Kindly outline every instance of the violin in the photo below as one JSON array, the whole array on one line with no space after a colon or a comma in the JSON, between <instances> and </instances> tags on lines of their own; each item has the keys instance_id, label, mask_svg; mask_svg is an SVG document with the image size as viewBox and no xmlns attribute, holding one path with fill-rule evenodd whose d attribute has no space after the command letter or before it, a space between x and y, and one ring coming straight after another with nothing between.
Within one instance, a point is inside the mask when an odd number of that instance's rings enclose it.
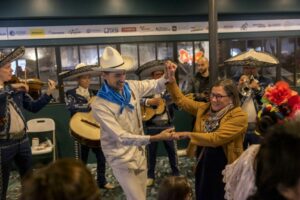
<instances>
[{"instance_id":1,"label":"violin","mask_svg":"<svg viewBox=\"0 0 300 200\"><path fill-rule=\"evenodd\" d=\"M48 85L48 82L43 82L39 79L35 78L26 79L21 79L14 75L13 75L10 81L6 82L6 83L10 84L19 83L24 83L28 85L29 89L28 93L35 99L39 97L41 93L41 88ZM56 84L56 89L60 88L57 85ZM61 87L63 87L62 85Z\"/></svg>"}]
</instances>

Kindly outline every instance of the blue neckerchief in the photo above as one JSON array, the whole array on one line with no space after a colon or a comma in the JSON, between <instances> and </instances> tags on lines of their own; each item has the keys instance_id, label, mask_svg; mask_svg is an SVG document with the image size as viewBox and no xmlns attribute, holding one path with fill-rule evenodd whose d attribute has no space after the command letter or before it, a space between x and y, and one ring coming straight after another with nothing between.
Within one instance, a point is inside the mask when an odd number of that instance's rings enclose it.
<instances>
[{"instance_id":1,"label":"blue neckerchief","mask_svg":"<svg viewBox=\"0 0 300 200\"><path fill-rule=\"evenodd\" d=\"M131 94L130 89L128 83L125 83L123 90L123 95L122 95L114 90L108 85L106 81L104 81L103 85L102 85L97 94L97 96L98 96L109 101L117 104L121 106L120 112L121 114L126 106L128 106L132 111L134 108L134 107L131 103L130 105Z\"/></svg>"}]
</instances>

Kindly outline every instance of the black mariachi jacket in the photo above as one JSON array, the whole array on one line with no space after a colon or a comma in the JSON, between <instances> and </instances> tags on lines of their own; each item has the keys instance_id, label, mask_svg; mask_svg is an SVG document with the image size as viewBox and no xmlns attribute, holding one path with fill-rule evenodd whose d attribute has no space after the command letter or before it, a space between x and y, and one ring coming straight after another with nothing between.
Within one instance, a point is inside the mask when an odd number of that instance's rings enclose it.
<instances>
[{"instance_id":1,"label":"black mariachi jacket","mask_svg":"<svg viewBox=\"0 0 300 200\"><path fill-rule=\"evenodd\" d=\"M32 99L30 95L29 96L26 92L20 91L14 91L11 87L10 85L5 85L3 89L0 90L0 137L8 134L10 127L11 123L10 125L9 103L9 99L10 99L15 103L17 107L16 110L17 112L23 120L26 127L26 122L23 116L23 113L24 109L35 113L42 109L43 107L49 103L52 97L51 95L43 94L39 99L35 100Z\"/></svg>"},{"instance_id":2,"label":"black mariachi jacket","mask_svg":"<svg viewBox=\"0 0 300 200\"><path fill-rule=\"evenodd\" d=\"M88 104L88 100L84 97L76 93L76 88L73 89L69 90L66 93L66 99L65 99L67 107L71 114L72 117L76 112L89 112L91 109L89 105ZM89 90L90 97L92 97L96 95L98 91L90 89Z\"/></svg>"}]
</instances>

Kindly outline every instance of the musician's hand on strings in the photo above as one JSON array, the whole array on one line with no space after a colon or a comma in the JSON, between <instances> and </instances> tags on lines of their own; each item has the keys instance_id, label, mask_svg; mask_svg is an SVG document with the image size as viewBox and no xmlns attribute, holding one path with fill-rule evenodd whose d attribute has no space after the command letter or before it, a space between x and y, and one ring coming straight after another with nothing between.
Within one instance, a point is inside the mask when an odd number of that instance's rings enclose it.
<instances>
[{"instance_id":1,"label":"musician's hand on strings","mask_svg":"<svg viewBox=\"0 0 300 200\"><path fill-rule=\"evenodd\" d=\"M13 83L12 85L11 83L11 86L14 90L18 91L22 91L22 90L26 92L30 91L29 90L29 86L27 84L23 83Z\"/></svg>"},{"instance_id":2,"label":"musician's hand on strings","mask_svg":"<svg viewBox=\"0 0 300 200\"><path fill-rule=\"evenodd\" d=\"M171 83L176 81L175 74L177 68L177 64L173 63L173 62L169 60L165 62L166 69L165 78L169 80L167 81Z\"/></svg>"},{"instance_id":3,"label":"musician's hand on strings","mask_svg":"<svg viewBox=\"0 0 300 200\"><path fill-rule=\"evenodd\" d=\"M257 80L253 80L252 82L251 80L250 87L251 88L256 90L260 90L260 86L258 81Z\"/></svg>"},{"instance_id":4,"label":"musician's hand on strings","mask_svg":"<svg viewBox=\"0 0 300 200\"><path fill-rule=\"evenodd\" d=\"M150 106L158 106L160 103L160 98L149 98L148 100L147 98L146 104Z\"/></svg>"},{"instance_id":5,"label":"musician's hand on strings","mask_svg":"<svg viewBox=\"0 0 300 200\"><path fill-rule=\"evenodd\" d=\"M51 95L54 91L56 88L56 82L50 79L48 79L48 88L46 93L48 94L46 95Z\"/></svg>"}]
</instances>

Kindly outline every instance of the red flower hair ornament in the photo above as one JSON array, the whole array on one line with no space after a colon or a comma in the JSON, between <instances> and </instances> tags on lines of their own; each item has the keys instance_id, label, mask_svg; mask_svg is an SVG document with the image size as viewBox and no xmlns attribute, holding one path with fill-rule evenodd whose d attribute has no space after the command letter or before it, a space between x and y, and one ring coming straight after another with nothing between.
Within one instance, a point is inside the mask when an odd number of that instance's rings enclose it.
<instances>
[{"instance_id":1,"label":"red flower hair ornament","mask_svg":"<svg viewBox=\"0 0 300 200\"><path fill-rule=\"evenodd\" d=\"M284 118L294 118L299 113L300 109L300 97L296 91L292 90L287 82L283 81L279 81L274 85L268 86L265 90L265 91L263 98L262 97L263 107L271 106L274 109L265 109L267 110L277 112Z\"/></svg>"}]
</instances>

